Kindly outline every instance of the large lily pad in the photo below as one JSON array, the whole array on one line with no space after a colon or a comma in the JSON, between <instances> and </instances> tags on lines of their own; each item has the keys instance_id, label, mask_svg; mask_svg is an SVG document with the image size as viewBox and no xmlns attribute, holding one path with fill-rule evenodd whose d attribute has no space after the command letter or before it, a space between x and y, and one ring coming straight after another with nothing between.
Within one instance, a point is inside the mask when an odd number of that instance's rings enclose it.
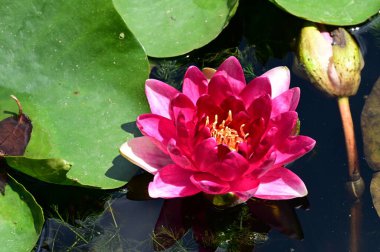
<instances>
[{"instance_id":1,"label":"large lily pad","mask_svg":"<svg viewBox=\"0 0 380 252\"><path fill-rule=\"evenodd\" d=\"M158 1L146 0L113 0L116 9L121 15L129 28L142 44L149 56L158 57L167 57L180 55L201 47L208 43L216 37L228 23L229 20L235 12L238 5L238 0L162 0Z\"/></svg>"},{"instance_id":2,"label":"large lily pad","mask_svg":"<svg viewBox=\"0 0 380 252\"><path fill-rule=\"evenodd\" d=\"M130 32L114 8L111 1L105 0L87 1L83 0L31 1L24 0L20 1L0 0L0 98L0 119L10 116L7 111L17 113L18 109L9 95L17 96L33 124L33 133L24 157L7 157L8 164L23 172L49 182L92 186L104 188L114 188L125 184L135 170L131 168L129 163L119 156L118 148L130 135L122 128L125 123L134 121L137 115L147 110L144 92L144 83L149 71L147 59L143 49Z\"/></svg>"},{"instance_id":3,"label":"large lily pad","mask_svg":"<svg viewBox=\"0 0 380 252\"><path fill-rule=\"evenodd\" d=\"M23 251L28 252L32 250L39 237L44 221L42 209L36 202L32 195L20 184L10 177L8 177L8 183L5 188L5 194L0 196L0 235L2 243L0 251L14 251L21 252Z\"/></svg>"},{"instance_id":4,"label":"large lily pad","mask_svg":"<svg viewBox=\"0 0 380 252\"><path fill-rule=\"evenodd\" d=\"M380 1L376 0L306 0L269 0L272 2L294 15L314 22L335 25L353 25L361 23L365 21L370 17L378 12L380 8Z\"/></svg>"}]
</instances>

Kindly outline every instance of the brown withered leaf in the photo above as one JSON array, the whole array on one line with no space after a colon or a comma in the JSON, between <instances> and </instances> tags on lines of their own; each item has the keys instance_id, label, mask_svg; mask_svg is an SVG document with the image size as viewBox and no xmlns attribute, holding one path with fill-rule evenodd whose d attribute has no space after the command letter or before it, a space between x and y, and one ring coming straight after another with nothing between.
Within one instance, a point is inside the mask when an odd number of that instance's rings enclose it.
<instances>
[{"instance_id":1,"label":"brown withered leaf","mask_svg":"<svg viewBox=\"0 0 380 252\"><path fill-rule=\"evenodd\" d=\"M30 139L32 130L32 125L31 121L28 116L23 113L21 105L19 101L14 95L10 96L15 100L19 108L19 114L12 116L0 121L0 157L6 155L19 156L24 154L27 145Z\"/></svg>"}]
</instances>

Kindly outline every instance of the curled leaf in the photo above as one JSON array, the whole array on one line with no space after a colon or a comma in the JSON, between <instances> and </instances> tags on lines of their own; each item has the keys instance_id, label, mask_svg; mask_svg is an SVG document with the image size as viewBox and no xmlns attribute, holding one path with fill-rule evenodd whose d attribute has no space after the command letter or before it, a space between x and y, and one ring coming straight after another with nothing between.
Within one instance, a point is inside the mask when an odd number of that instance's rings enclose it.
<instances>
[{"instance_id":1,"label":"curled leaf","mask_svg":"<svg viewBox=\"0 0 380 252\"><path fill-rule=\"evenodd\" d=\"M18 115L14 115L10 117L6 118L0 122L0 156L9 155L16 156L20 156L24 154L27 145L30 139L32 130L32 125L31 121L28 116L23 113L21 104L15 96L11 95L11 98L15 100L18 106L19 110Z\"/></svg>"}]
</instances>

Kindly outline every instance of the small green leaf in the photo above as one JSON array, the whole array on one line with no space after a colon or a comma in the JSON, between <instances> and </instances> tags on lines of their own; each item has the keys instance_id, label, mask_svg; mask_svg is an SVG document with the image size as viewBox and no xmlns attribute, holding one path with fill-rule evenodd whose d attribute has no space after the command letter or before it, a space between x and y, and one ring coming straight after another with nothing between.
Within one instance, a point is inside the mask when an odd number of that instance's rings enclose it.
<instances>
[{"instance_id":1,"label":"small green leaf","mask_svg":"<svg viewBox=\"0 0 380 252\"><path fill-rule=\"evenodd\" d=\"M380 8L380 1L376 0L306 0L269 0L290 13L301 18L315 22L320 23L342 26L347 25L353 25L361 23L365 21L370 17L376 14Z\"/></svg>"},{"instance_id":2,"label":"small green leaf","mask_svg":"<svg viewBox=\"0 0 380 252\"><path fill-rule=\"evenodd\" d=\"M184 54L205 45L214 39L223 29L228 24L229 20L234 14L238 5L238 0L162 0L158 1L144 0L113 0L115 7L123 18L125 22L132 32L142 44L149 56L158 57L170 57Z\"/></svg>"},{"instance_id":3,"label":"small green leaf","mask_svg":"<svg viewBox=\"0 0 380 252\"><path fill-rule=\"evenodd\" d=\"M134 121L139 114L148 111L144 90L144 83L148 75L149 70L147 58L141 46L128 29L114 8L111 1L106 0L84 1L86 0L30 1L24 0L20 1L0 0L0 66L0 120L9 116L9 112L17 113L18 109L8 95L14 94L21 101L24 111L33 122L33 133L23 158L7 157L8 163L15 168L28 174L49 182L68 184L72 183L103 188L115 188L124 185L137 170L119 155L119 146L133 135L126 133L126 123ZM56 178L51 174L60 167L57 163L72 167L69 171L63 169ZM68 179L61 178L65 172Z\"/></svg>"},{"instance_id":4,"label":"small green leaf","mask_svg":"<svg viewBox=\"0 0 380 252\"><path fill-rule=\"evenodd\" d=\"M43 226L44 219L42 210L33 197L25 188L11 177L9 176L4 195L0 195L0 235L2 243L0 251L14 251L21 252L23 251L28 252L32 250L36 243Z\"/></svg>"}]
</instances>

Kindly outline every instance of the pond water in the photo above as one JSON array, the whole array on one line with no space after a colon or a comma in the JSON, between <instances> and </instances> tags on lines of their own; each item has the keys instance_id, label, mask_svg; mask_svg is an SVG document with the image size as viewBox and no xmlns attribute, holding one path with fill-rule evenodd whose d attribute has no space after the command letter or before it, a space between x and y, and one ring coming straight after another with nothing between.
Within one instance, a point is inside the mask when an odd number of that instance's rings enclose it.
<instances>
[{"instance_id":1,"label":"pond water","mask_svg":"<svg viewBox=\"0 0 380 252\"><path fill-rule=\"evenodd\" d=\"M308 209L297 209L296 213L303 231L303 240L297 239L288 236L273 228L267 238L264 233L251 234L250 240L256 242L254 251L380 251L380 220L373 206L369 189L369 184L373 173L365 161L360 123L360 118L365 99L379 76L380 56L380 34L367 27L352 31L364 51L365 66L362 72L362 81L357 95L350 99L358 146L361 172L367 188L359 202L350 197L345 187L348 177L346 151L340 116L336 100L325 96L318 91L307 81L299 77L292 71L291 80L292 86L299 86L301 90L301 99L297 110L301 123L301 134L310 136L318 142L312 152L290 165L291 169L297 173L305 183L309 192L307 199L309 203ZM64 189L58 186L51 186L25 178L23 184L29 184L28 188L48 211L47 215L56 218L48 219L39 242L36 247L36 251L153 251L152 233L160 214L164 200L151 200L141 201L131 200L126 197L127 189L109 192L97 192L76 188ZM155 76L163 76L162 71L169 71L175 67L181 66L183 70L190 64L207 65L214 67L230 53L236 53L235 47L239 47L241 52L245 52L241 57L243 66L252 66L255 74L260 74L267 69L283 64L293 70L294 55L289 48L282 45L290 41L282 41L278 46L274 41L268 50L261 44L253 44L254 36L245 36L248 23L241 18L243 14L237 13L230 25L217 39L205 48L187 56L163 61L157 60L158 67L155 71ZM192 224L193 229L184 233L184 238L167 251L198 251L198 244L192 237L195 230L199 229L201 221L193 216L195 220ZM174 73L166 75L167 81L178 84L184 71L179 70ZM226 241L216 250L224 252L229 240L227 236ZM182 209L169 208L172 216L177 216L177 211L183 211L181 204ZM237 251L252 251L252 246L241 247ZM223 223L223 216L214 219ZM297 27L300 21L294 21L293 27ZM45 190L57 192L52 196ZM277 36L273 33L271 39L275 40ZM57 205L55 212L51 205ZM221 214L215 210L214 215Z\"/></svg>"}]
</instances>

